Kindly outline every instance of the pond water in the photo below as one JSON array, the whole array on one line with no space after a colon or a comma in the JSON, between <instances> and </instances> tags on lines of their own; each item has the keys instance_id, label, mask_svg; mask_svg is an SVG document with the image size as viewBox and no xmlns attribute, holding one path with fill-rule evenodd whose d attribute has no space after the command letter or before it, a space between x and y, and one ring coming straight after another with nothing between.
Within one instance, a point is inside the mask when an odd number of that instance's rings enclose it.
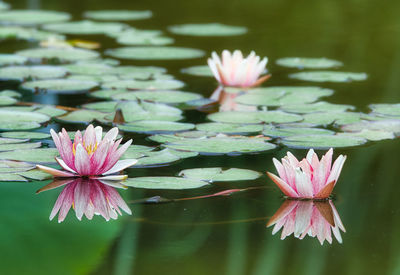
<instances>
[{"instance_id":1,"label":"pond water","mask_svg":"<svg viewBox=\"0 0 400 275\"><path fill-rule=\"evenodd\" d=\"M131 216L124 213L118 219L107 222L100 216L78 222L72 209L63 223L47 219L62 188L35 195L35 191L52 181L1 182L0 269L2 274L246 274L400 274L400 236L400 208L398 204L399 191L397 171L400 161L400 145L397 138L370 142L359 147L334 148L334 159L341 154L348 155L338 183L334 190L334 204L303 202L303 207L314 207L327 221L336 210L347 232L341 232L342 244L334 236L331 245L326 241L321 245L317 238L306 236L301 240L291 235L281 240L281 231L272 236L273 227L266 227L267 223L284 202L281 192L265 174L266 170L275 173L272 157L281 159L289 150L300 159L307 154L307 149L291 149L281 144L275 149L253 154L207 155L192 156L161 166L125 169L130 178L149 176L177 176L182 169L216 167L248 169L262 173L261 177L251 180L216 182L200 188L179 190L136 188L118 191L132 210ZM241 49L245 54L253 50L261 57L269 56L268 71L273 76L261 87L284 86L317 86L334 90L334 94L318 101L355 106L354 112L370 113L369 104L394 104L399 102L400 46L400 1L358 1L354 0L328 1L213 1L209 0L133 1L75 0L63 1L41 0L11 0L12 9L36 9L62 11L71 14L73 21L82 20L84 11L109 9L150 10L154 13L151 18L126 22L138 29L162 30L166 36L174 39L173 46L201 49L206 54L199 58L176 60L138 60L120 59L122 65L166 67L167 73L185 84L180 90L189 91L209 98L218 85L214 78L189 75L181 72L182 68L205 64L212 51ZM289 78L289 74L306 71L277 65L276 61L281 57L320 57L342 61L343 66L328 70L368 74L367 80L339 82L312 82ZM22 89L19 82L2 81L1 88L19 91L23 96L19 101L81 108L83 104L101 101L85 93L76 94L32 92ZM172 34L166 26L210 22L247 27L247 33L233 36L195 36ZM71 34L66 39L78 39L100 43L99 53L122 46L113 38L104 35ZM38 47L38 41L19 39L4 39L0 44L0 53L8 53ZM169 109L160 115L183 116L183 123L205 123L207 113L192 108L181 114L175 109ZM84 124L72 124L53 119L49 124L34 131L48 133L51 128L72 131L86 128ZM158 142L150 141L147 134L126 131L123 138L133 138L136 145L159 146ZM156 196L171 199L196 198L163 203L143 203L143 199ZM247 189L222 196L198 198L231 189ZM35 162L39 155L24 159L23 150L9 158ZM41 140L43 147L54 147L54 143L48 138ZM399 107L394 105L398 115L391 118L398 129ZM164 155L154 155L162 162ZM389 125L378 125L378 131ZM326 150L315 150L321 156ZM113 87L123 82L118 78ZM332 125L326 128L337 130Z\"/></svg>"}]
</instances>

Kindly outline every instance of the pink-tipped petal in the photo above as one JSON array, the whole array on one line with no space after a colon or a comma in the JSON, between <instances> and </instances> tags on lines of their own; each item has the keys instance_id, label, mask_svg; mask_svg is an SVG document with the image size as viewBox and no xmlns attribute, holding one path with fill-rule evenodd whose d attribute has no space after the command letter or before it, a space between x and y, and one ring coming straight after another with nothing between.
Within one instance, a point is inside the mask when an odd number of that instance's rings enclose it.
<instances>
[{"instance_id":1,"label":"pink-tipped petal","mask_svg":"<svg viewBox=\"0 0 400 275\"><path fill-rule=\"evenodd\" d=\"M83 143L85 147L90 146L94 146L96 143L96 134L94 128L94 127L91 123L86 129L83 138Z\"/></svg>"},{"instance_id":2,"label":"pink-tipped petal","mask_svg":"<svg viewBox=\"0 0 400 275\"><path fill-rule=\"evenodd\" d=\"M269 227L275 224L280 220L284 219L297 205L297 201L293 200L285 200L283 204L281 206L269 220L267 223L267 227Z\"/></svg>"},{"instance_id":3,"label":"pink-tipped petal","mask_svg":"<svg viewBox=\"0 0 400 275\"><path fill-rule=\"evenodd\" d=\"M267 172L267 174L270 178L279 188L284 194L290 197L296 198L299 197L297 193L285 182L281 179L275 175L269 172Z\"/></svg>"},{"instance_id":4,"label":"pink-tipped petal","mask_svg":"<svg viewBox=\"0 0 400 275\"><path fill-rule=\"evenodd\" d=\"M91 169L90 174L95 175L100 174L101 170L103 166L109 151L111 149L112 145L111 141L107 139L103 139L105 140L101 141L96 150L91 157Z\"/></svg>"},{"instance_id":5,"label":"pink-tipped petal","mask_svg":"<svg viewBox=\"0 0 400 275\"><path fill-rule=\"evenodd\" d=\"M119 128L115 127L111 129L105 134L104 139L107 139L113 141L117 138L118 134L118 129Z\"/></svg>"},{"instance_id":6,"label":"pink-tipped petal","mask_svg":"<svg viewBox=\"0 0 400 275\"><path fill-rule=\"evenodd\" d=\"M313 196L313 190L312 185L310 180L305 173L302 172L300 168L296 168L295 171L295 180L297 192L300 197L305 198L312 198Z\"/></svg>"},{"instance_id":7,"label":"pink-tipped petal","mask_svg":"<svg viewBox=\"0 0 400 275\"><path fill-rule=\"evenodd\" d=\"M90 186L87 182L81 181L79 181L76 186L74 192L74 204L76 216L79 220L81 220L84 213L85 213L89 203L90 199Z\"/></svg>"},{"instance_id":8,"label":"pink-tipped petal","mask_svg":"<svg viewBox=\"0 0 400 275\"><path fill-rule=\"evenodd\" d=\"M72 173L60 170L55 169L50 167L40 165L36 165L36 169L37 168L41 170L54 176L55 177L74 177L77 175Z\"/></svg>"},{"instance_id":9,"label":"pink-tipped petal","mask_svg":"<svg viewBox=\"0 0 400 275\"><path fill-rule=\"evenodd\" d=\"M103 130L101 126L96 126L94 129L95 133L96 143L99 144L102 140L102 136Z\"/></svg>"},{"instance_id":10,"label":"pink-tipped petal","mask_svg":"<svg viewBox=\"0 0 400 275\"><path fill-rule=\"evenodd\" d=\"M91 166L90 159L88 154L85 148L80 144L78 144L76 148L75 163L75 168L79 175L83 176L88 175L90 174Z\"/></svg>"},{"instance_id":11,"label":"pink-tipped petal","mask_svg":"<svg viewBox=\"0 0 400 275\"><path fill-rule=\"evenodd\" d=\"M74 181L76 179L54 179L52 182L37 190L36 193L37 194L41 193L42 192L58 188L65 185L70 183Z\"/></svg>"},{"instance_id":12,"label":"pink-tipped petal","mask_svg":"<svg viewBox=\"0 0 400 275\"><path fill-rule=\"evenodd\" d=\"M345 161L346 160L346 156L340 155L336 160L333 165L332 168L331 172L328 178L327 182L335 181L335 183L336 183L339 177Z\"/></svg>"},{"instance_id":13,"label":"pink-tipped petal","mask_svg":"<svg viewBox=\"0 0 400 275\"><path fill-rule=\"evenodd\" d=\"M74 174L76 174L76 171L75 171L71 168L61 159L56 157L55 159L60 166L64 169Z\"/></svg>"},{"instance_id":14,"label":"pink-tipped petal","mask_svg":"<svg viewBox=\"0 0 400 275\"><path fill-rule=\"evenodd\" d=\"M107 175L111 174L116 173L125 169L131 166L132 166L138 162L138 160L134 159L127 159L125 160L121 160L117 161L117 163L109 170L103 173L103 175Z\"/></svg>"}]
</instances>

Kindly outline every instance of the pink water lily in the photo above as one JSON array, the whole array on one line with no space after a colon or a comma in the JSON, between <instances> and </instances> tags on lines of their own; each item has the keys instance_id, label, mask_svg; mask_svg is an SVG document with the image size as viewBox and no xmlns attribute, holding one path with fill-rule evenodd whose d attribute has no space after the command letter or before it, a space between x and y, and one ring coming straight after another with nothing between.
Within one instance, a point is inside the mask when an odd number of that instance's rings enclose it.
<instances>
[{"instance_id":1,"label":"pink water lily","mask_svg":"<svg viewBox=\"0 0 400 275\"><path fill-rule=\"evenodd\" d=\"M89 125L86 129L83 137L80 131L76 132L73 143L68 134L64 128L57 134L52 128L50 131L53 140L60 154L61 158L55 159L64 170L59 170L37 164L38 168L57 177L90 177L94 178L99 177L110 180L121 180L126 178L126 175L112 175L135 164L138 160L134 159L118 160L133 142L130 140L118 148L122 139L115 140L118 134L118 128L113 128L105 134L104 138L102 138L103 131L101 126L97 126Z\"/></svg>"},{"instance_id":2,"label":"pink water lily","mask_svg":"<svg viewBox=\"0 0 400 275\"><path fill-rule=\"evenodd\" d=\"M342 238L339 230L346 232L339 215L332 201L312 201L286 200L274 215L267 223L267 227L275 225L272 232L273 235L277 233L282 227L281 240L285 239L289 235L293 234L295 238L303 239L307 235L313 237L317 237L321 244L322 245L326 239L330 243L332 243L332 232L339 243L342 243Z\"/></svg>"},{"instance_id":3,"label":"pink water lily","mask_svg":"<svg viewBox=\"0 0 400 275\"><path fill-rule=\"evenodd\" d=\"M87 178L77 178L73 179L56 180L37 191L38 193L65 185L56 202L50 215L50 221L58 214L58 222L63 222L72 206L75 211L75 215L80 221L84 214L90 221L95 214L103 216L105 220L116 219L118 218L118 214L122 215L120 208L128 214L132 214L130 209L114 187L126 188L121 184L114 181L110 182L106 181Z\"/></svg>"},{"instance_id":4,"label":"pink water lily","mask_svg":"<svg viewBox=\"0 0 400 275\"><path fill-rule=\"evenodd\" d=\"M208 64L212 72L219 83L225 86L238 87L252 87L257 86L268 79L271 75L260 76L265 70L268 59L266 56L261 61L259 56L256 56L255 52L253 51L245 58L240 50L235 50L232 55L227 49L222 52L222 62L216 52L213 52L211 58L208 59Z\"/></svg>"},{"instance_id":5,"label":"pink water lily","mask_svg":"<svg viewBox=\"0 0 400 275\"><path fill-rule=\"evenodd\" d=\"M329 197L340 175L346 156L340 155L332 165L332 160L333 150L332 148L319 160L314 150L310 149L306 157L300 161L292 154L288 152L281 162L274 158L273 161L280 177L268 172L267 174L277 185L286 196L294 198L319 199L324 199Z\"/></svg>"}]
</instances>

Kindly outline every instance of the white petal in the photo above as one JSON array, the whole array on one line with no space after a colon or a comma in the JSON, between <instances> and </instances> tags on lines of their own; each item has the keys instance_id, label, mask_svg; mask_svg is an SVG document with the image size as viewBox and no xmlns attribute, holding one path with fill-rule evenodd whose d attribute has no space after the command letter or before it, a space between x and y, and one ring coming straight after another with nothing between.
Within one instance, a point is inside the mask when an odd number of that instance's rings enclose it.
<instances>
[{"instance_id":1,"label":"white petal","mask_svg":"<svg viewBox=\"0 0 400 275\"><path fill-rule=\"evenodd\" d=\"M104 173L103 174L103 175L107 175L115 173L125 169L131 166L132 166L138 162L138 160L134 159L127 159L125 160L121 160L117 161L117 163L109 170Z\"/></svg>"}]
</instances>

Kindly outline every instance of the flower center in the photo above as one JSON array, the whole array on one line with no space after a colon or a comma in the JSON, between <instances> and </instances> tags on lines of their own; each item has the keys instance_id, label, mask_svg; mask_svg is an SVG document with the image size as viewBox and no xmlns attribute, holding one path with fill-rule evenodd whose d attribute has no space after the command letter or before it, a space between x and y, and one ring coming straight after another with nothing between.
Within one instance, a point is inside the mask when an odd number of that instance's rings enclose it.
<instances>
[{"instance_id":1,"label":"flower center","mask_svg":"<svg viewBox=\"0 0 400 275\"><path fill-rule=\"evenodd\" d=\"M86 146L84 142L82 144L83 146L86 150L89 156L91 156L97 149L98 144L96 143L94 144L90 144ZM76 154L76 148L77 144L75 143L74 142L72 147L73 153L74 157Z\"/></svg>"}]
</instances>

